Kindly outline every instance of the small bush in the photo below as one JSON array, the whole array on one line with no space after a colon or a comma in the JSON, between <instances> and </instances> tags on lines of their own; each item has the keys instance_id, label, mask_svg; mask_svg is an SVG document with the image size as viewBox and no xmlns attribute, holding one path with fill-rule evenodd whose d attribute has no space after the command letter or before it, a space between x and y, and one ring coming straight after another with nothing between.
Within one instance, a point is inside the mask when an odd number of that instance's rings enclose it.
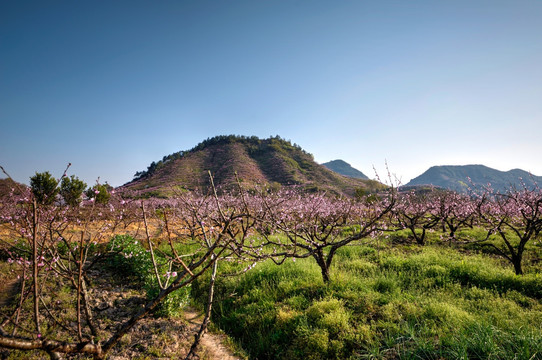
<instances>
[{"instance_id":1,"label":"small bush","mask_svg":"<svg viewBox=\"0 0 542 360\"><path fill-rule=\"evenodd\" d=\"M140 241L128 235L117 235L108 243L107 250L113 254L108 259L108 263L110 267L122 276L130 278L135 278L142 283L143 283L148 275L152 270L153 266L151 257L149 252L141 245Z\"/></svg>"},{"instance_id":2,"label":"small bush","mask_svg":"<svg viewBox=\"0 0 542 360\"><path fill-rule=\"evenodd\" d=\"M149 251L142 246L141 242L128 235L118 235L113 238L108 245L108 250L114 254L109 257L109 266L122 276L136 280L145 289L148 300L158 295L160 290L153 266L152 259ZM188 286L172 292L159 306L155 312L156 315L165 317L172 316L177 316L182 312L182 308L188 303L190 292L190 287ZM164 261L157 252L155 256L162 283L166 282L166 272L169 270Z\"/></svg>"}]
</instances>

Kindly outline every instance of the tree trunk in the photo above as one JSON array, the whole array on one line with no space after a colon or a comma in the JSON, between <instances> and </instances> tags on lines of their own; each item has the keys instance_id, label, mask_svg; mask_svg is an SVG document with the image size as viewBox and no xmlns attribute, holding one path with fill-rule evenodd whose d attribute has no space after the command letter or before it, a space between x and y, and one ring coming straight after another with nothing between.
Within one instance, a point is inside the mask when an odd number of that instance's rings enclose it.
<instances>
[{"instance_id":1,"label":"tree trunk","mask_svg":"<svg viewBox=\"0 0 542 360\"><path fill-rule=\"evenodd\" d=\"M328 267L322 250L318 249L313 255L318 265L320 266L323 279L324 283L328 284L330 280L329 273L329 267Z\"/></svg>"},{"instance_id":2,"label":"tree trunk","mask_svg":"<svg viewBox=\"0 0 542 360\"><path fill-rule=\"evenodd\" d=\"M512 261L514 268L515 274L518 275L523 275L522 264L522 258L521 254L516 255L518 256L514 256L512 257Z\"/></svg>"},{"instance_id":3,"label":"tree trunk","mask_svg":"<svg viewBox=\"0 0 542 360\"><path fill-rule=\"evenodd\" d=\"M411 231L417 244L423 246L425 241L425 232L426 232L425 228L422 227L422 234L420 235L417 234L414 226L413 226L409 228Z\"/></svg>"},{"instance_id":4,"label":"tree trunk","mask_svg":"<svg viewBox=\"0 0 542 360\"><path fill-rule=\"evenodd\" d=\"M195 336L194 341L191 347L189 352L185 358L185 360L196 358L195 352L199 344L202 337L206 331L210 320L211 314L214 295L214 287L216 280L218 261L215 261L213 265L211 277L209 285L207 304L203 321L200 328L198 332Z\"/></svg>"}]
</instances>

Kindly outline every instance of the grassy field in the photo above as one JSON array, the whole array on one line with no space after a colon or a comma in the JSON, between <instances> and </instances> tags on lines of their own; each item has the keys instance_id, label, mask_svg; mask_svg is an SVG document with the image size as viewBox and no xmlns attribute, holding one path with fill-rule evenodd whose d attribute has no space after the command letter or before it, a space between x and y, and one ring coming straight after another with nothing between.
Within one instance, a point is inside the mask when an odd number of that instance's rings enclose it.
<instances>
[{"instance_id":1,"label":"grassy field","mask_svg":"<svg viewBox=\"0 0 542 360\"><path fill-rule=\"evenodd\" d=\"M540 241L530 244L525 276L517 276L508 262L490 253L483 253L483 246L453 247L441 242L439 233L430 233L427 247L410 244L408 231L399 231L362 245L344 247L338 251L331 268L331 281L325 285L319 268L313 258L290 260L279 266L270 261L259 263L241 276L220 276L217 283L213 311L213 326L229 336L238 348L250 359L533 359L542 359L542 265L538 260L542 252ZM122 252L108 259L102 269L152 297L158 290L152 276L150 256L143 245L129 236L120 236L101 246L113 250L123 248ZM178 322L181 310L189 301L201 308L206 300L207 278L203 277L189 287L175 293L157 309L155 316L166 321ZM248 266L221 261L219 267L220 274L231 274ZM10 265L2 261L0 272L8 279ZM183 254L194 250L180 246L176 249ZM148 357L150 345L141 352ZM475 229L470 236L477 237ZM118 294L119 300L127 296Z\"/></svg>"},{"instance_id":2,"label":"grassy field","mask_svg":"<svg viewBox=\"0 0 542 360\"><path fill-rule=\"evenodd\" d=\"M531 266L525 276L516 276L509 264L493 257L436 245L421 247L409 245L386 245L383 240L378 246L349 246L338 253L331 270L331 283L324 284L318 267L313 259L291 260L280 266L269 262L261 263L239 278L222 277L217 285L217 295L213 316L215 324L236 340L253 359L542 359L542 278L539 266ZM197 301L204 302L205 282L200 282L191 288ZM232 265L221 263L222 272L230 272Z\"/></svg>"}]
</instances>

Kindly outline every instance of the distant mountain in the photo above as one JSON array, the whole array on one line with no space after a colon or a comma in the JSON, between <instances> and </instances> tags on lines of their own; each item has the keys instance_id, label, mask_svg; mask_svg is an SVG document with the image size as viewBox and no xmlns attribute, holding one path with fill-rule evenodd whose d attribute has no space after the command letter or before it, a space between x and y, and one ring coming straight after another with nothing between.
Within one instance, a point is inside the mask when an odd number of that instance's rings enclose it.
<instances>
[{"instance_id":1,"label":"distant mountain","mask_svg":"<svg viewBox=\"0 0 542 360\"><path fill-rule=\"evenodd\" d=\"M322 164L322 165L335 172L342 175L353 178L366 179L370 179L360 171L354 168L348 163L342 160L334 160Z\"/></svg>"},{"instance_id":2,"label":"distant mountain","mask_svg":"<svg viewBox=\"0 0 542 360\"><path fill-rule=\"evenodd\" d=\"M209 186L208 170L213 174L215 185L221 188L233 188L236 183L236 173L245 188L250 188L258 185L281 186L298 185L310 191L322 190L352 196L359 187L371 192L384 186L376 181L350 178L338 174L315 162L313 156L296 145L277 136L266 139L231 135L213 137L202 142L191 150L178 152L164 157L160 161L151 163L147 169L136 173L133 180L120 188L144 193L148 196L168 196L176 188L207 190Z\"/></svg>"},{"instance_id":3,"label":"distant mountain","mask_svg":"<svg viewBox=\"0 0 542 360\"><path fill-rule=\"evenodd\" d=\"M429 185L462 192L467 191L469 187L479 188L491 184L492 188L497 191L504 191L513 186L521 189L523 181L530 189L536 184L542 187L542 177L538 176L534 176L524 170L516 169L504 172L481 165L464 165L462 166L433 166L419 176L413 179L404 186L408 187L412 186Z\"/></svg>"}]
</instances>

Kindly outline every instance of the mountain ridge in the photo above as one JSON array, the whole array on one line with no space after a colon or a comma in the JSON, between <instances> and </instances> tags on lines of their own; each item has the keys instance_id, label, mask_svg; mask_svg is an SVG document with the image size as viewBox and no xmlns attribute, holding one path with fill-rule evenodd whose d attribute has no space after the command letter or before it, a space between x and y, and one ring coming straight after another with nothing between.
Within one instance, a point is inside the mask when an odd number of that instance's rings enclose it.
<instances>
[{"instance_id":1,"label":"mountain ridge","mask_svg":"<svg viewBox=\"0 0 542 360\"><path fill-rule=\"evenodd\" d=\"M354 168L348 163L343 160L337 159L338 160L333 160L322 164L322 165L335 172L348 177L363 179L369 179L365 174L358 170Z\"/></svg>"},{"instance_id":2,"label":"mountain ridge","mask_svg":"<svg viewBox=\"0 0 542 360\"><path fill-rule=\"evenodd\" d=\"M542 177L533 175L528 172L521 169L514 169L506 171L497 170L481 164L473 164L469 165L440 165L431 167L423 173L406 184L405 187L418 186L426 186L430 185L460 192L466 192L472 187L479 189L490 184L495 191L505 191L512 186L518 188L523 187L523 184L529 188L536 186L542 186Z\"/></svg>"}]
</instances>

